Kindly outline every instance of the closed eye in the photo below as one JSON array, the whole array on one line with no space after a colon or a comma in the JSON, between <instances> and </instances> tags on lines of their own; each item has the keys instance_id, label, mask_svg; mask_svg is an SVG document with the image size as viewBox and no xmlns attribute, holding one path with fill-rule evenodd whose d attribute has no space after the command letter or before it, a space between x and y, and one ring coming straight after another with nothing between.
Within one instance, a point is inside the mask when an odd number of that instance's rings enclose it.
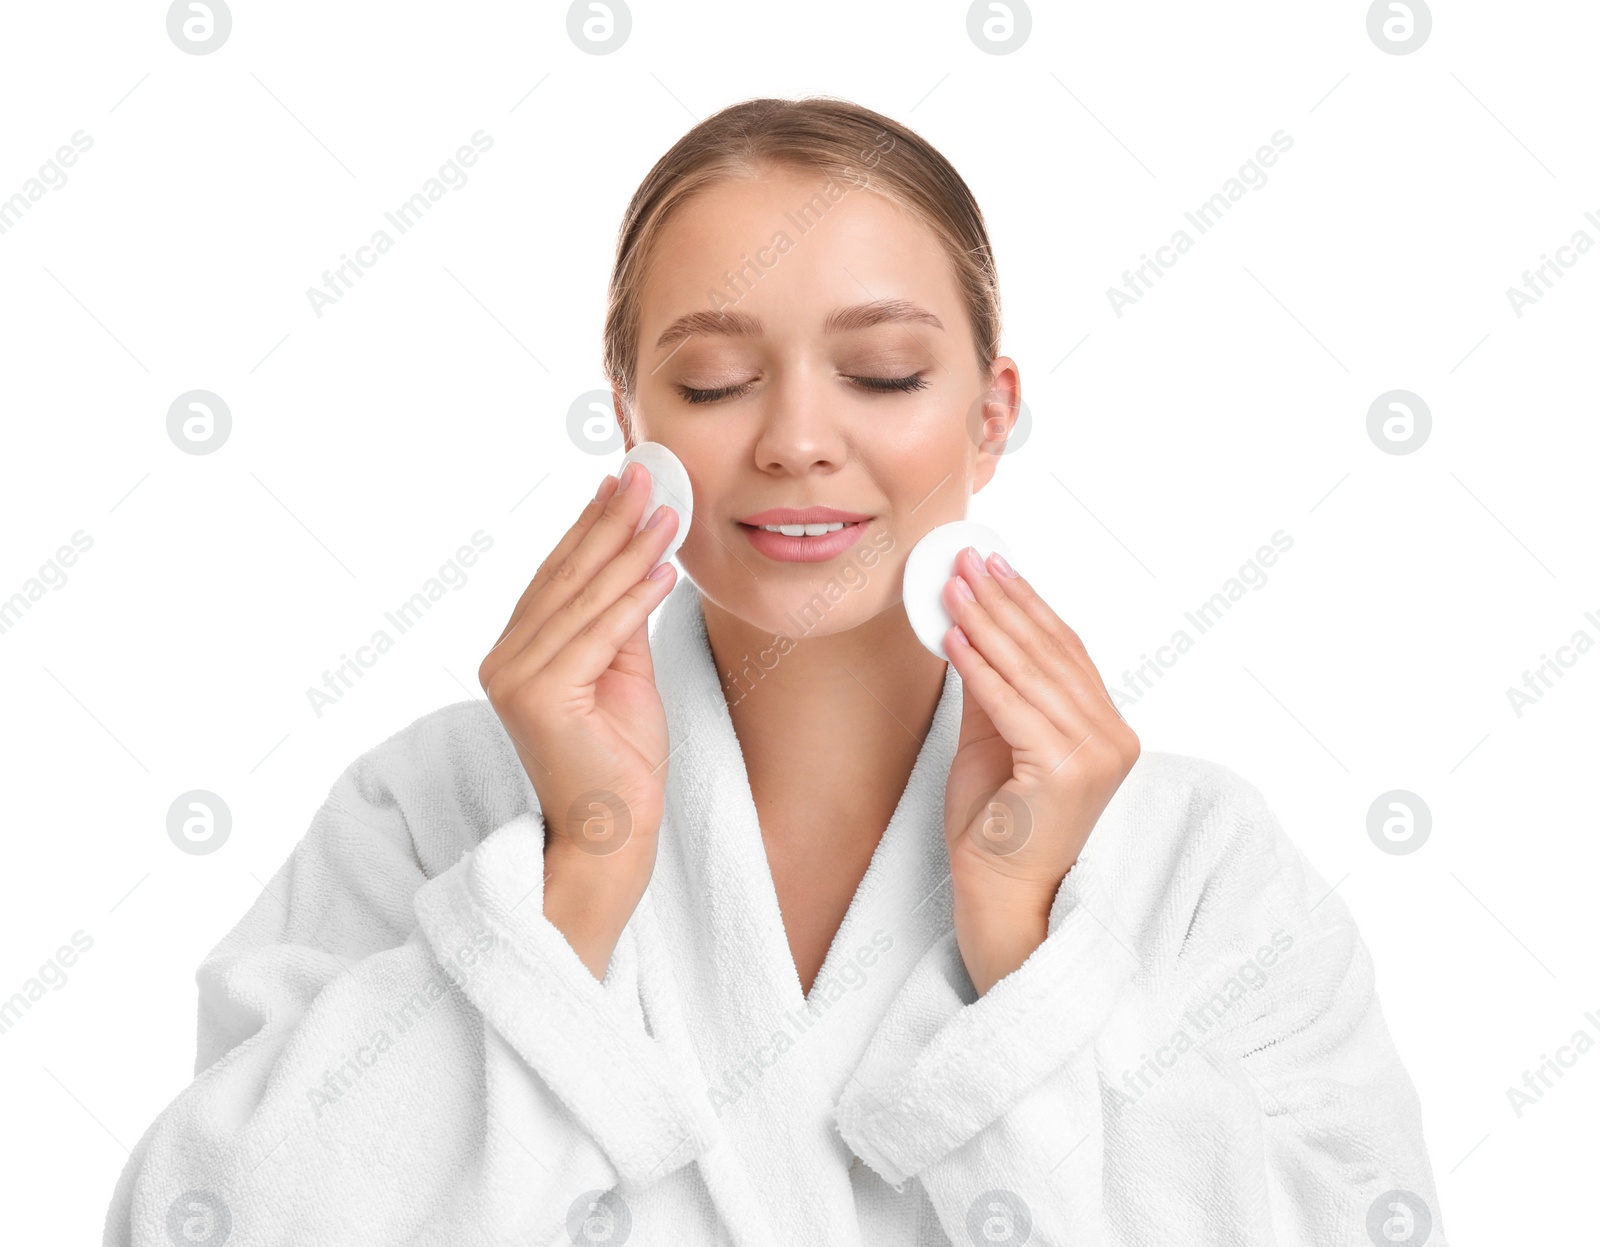
<instances>
[{"instance_id":1,"label":"closed eye","mask_svg":"<svg viewBox=\"0 0 1600 1247\"><path fill-rule=\"evenodd\" d=\"M847 378L869 391L877 393L910 392L925 388L928 383L923 373L917 373L904 377L891 378L857 377ZM715 402L725 398L739 396L748 390L753 383L744 383L740 385L710 389L696 389L681 385L675 387L686 401L692 403L706 403Z\"/></svg>"}]
</instances>

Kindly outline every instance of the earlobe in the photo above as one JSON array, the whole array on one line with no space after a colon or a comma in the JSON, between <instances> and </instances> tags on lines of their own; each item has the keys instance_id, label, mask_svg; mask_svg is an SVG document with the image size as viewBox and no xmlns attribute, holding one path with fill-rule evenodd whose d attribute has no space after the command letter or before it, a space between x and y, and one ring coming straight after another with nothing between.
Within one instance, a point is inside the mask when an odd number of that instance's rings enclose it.
<instances>
[{"instance_id":1,"label":"earlobe","mask_svg":"<svg viewBox=\"0 0 1600 1247\"><path fill-rule=\"evenodd\" d=\"M977 460L973 472L971 493L976 496L992 479L999 463L999 454L986 453L980 448L977 455Z\"/></svg>"}]
</instances>

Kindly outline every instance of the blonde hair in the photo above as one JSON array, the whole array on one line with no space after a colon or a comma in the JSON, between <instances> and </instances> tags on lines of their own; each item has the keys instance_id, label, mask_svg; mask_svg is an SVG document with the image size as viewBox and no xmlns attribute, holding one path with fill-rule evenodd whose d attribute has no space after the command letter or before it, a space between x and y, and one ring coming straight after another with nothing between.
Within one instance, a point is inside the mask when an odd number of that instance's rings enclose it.
<instances>
[{"instance_id":1,"label":"blonde hair","mask_svg":"<svg viewBox=\"0 0 1600 1247\"><path fill-rule=\"evenodd\" d=\"M971 322L980 376L986 376L999 351L1001 312L996 266L982 214L969 188L949 162L920 136L886 116L848 101L824 96L797 99L757 98L730 105L689 129L655 164L632 196L619 230L604 327L603 370L610 385L622 396L626 421L635 402L641 295L657 239L673 212L692 197L725 180L758 178L767 167L790 167L820 172L833 180L872 188L921 219L945 245ZM870 163L870 177L863 177L860 164Z\"/></svg>"}]
</instances>

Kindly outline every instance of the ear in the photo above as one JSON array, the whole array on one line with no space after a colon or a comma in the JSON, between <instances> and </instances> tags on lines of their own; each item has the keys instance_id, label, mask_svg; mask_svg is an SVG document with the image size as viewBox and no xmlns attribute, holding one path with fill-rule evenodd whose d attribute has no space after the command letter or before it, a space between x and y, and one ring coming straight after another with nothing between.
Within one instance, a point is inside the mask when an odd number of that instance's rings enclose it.
<instances>
[{"instance_id":1,"label":"ear","mask_svg":"<svg viewBox=\"0 0 1600 1247\"><path fill-rule=\"evenodd\" d=\"M1000 356L992 363L986 391L976 401L970 420L969 429L978 448L974 474L973 494L982 489L994 475L1008 439L1015 430L1021 401L1019 372L1015 361L1007 356Z\"/></svg>"}]
</instances>

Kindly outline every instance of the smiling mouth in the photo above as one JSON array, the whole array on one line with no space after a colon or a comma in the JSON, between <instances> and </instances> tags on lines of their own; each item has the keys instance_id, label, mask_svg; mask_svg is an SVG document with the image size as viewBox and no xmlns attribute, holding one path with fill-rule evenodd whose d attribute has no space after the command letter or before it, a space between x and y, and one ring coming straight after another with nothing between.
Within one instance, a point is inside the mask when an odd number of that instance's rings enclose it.
<instances>
[{"instance_id":1,"label":"smiling mouth","mask_svg":"<svg viewBox=\"0 0 1600 1247\"><path fill-rule=\"evenodd\" d=\"M858 526L866 521L852 522L831 521L826 523L775 525L752 525L739 521L739 526L756 531L762 531L794 537L808 537L823 536L852 527Z\"/></svg>"}]
</instances>

